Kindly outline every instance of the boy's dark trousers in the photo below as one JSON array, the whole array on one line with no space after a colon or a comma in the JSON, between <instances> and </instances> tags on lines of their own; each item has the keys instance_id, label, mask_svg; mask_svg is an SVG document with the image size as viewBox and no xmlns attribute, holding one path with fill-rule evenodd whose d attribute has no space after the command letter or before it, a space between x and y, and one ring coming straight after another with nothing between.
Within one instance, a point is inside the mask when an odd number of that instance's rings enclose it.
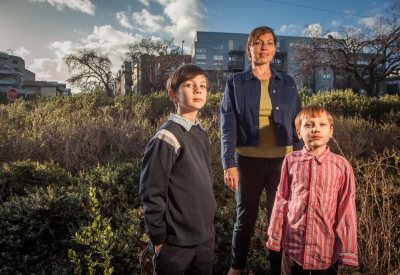
<instances>
[{"instance_id":1,"label":"boy's dark trousers","mask_svg":"<svg viewBox=\"0 0 400 275\"><path fill-rule=\"evenodd\" d=\"M283 251L282 260L282 266L281 264L282 271L281 275L333 275L337 275L338 273L338 261L329 268L324 270L304 270L302 266L297 263L293 260Z\"/></svg>"},{"instance_id":2,"label":"boy's dark trousers","mask_svg":"<svg viewBox=\"0 0 400 275\"><path fill-rule=\"evenodd\" d=\"M213 258L215 241L214 233L210 239L203 243L195 246L187 246L185 247L172 245L167 242L163 244L160 252L156 258L155 254L153 257L154 271L153 275L211 275L212 273Z\"/></svg>"}]
</instances>

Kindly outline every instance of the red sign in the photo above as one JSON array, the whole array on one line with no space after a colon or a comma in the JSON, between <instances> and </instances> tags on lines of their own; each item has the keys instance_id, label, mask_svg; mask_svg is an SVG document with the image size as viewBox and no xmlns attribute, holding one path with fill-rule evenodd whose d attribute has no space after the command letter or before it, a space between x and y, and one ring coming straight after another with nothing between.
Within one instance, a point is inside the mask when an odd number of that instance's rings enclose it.
<instances>
[{"instance_id":1,"label":"red sign","mask_svg":"<svg viewBox=\"0 0 400 275\"><path fill-rule=\"evenodd\" d=\"M17 90L13 88L12 88L8 90L7 95L8 98L10 102L14 102L18 95Z\"/></svg>"}]
</instances>

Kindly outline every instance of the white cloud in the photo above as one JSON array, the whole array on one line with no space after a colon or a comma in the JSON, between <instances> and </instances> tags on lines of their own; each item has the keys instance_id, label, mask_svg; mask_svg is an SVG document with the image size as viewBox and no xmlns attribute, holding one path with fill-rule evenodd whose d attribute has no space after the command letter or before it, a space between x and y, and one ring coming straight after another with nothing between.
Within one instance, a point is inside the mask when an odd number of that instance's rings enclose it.
<instances>
[{"instance_id":1,"label":"white cloud","mask_svg":"<svg viewBox=\"0 0 400 275\"><path fill-rule=\"evenodd\" d=\"M57 59L60 60L65 56L72 53L76 53L78 50L83 48L83 46L72 42L70 41L58 41L50 44L48 47L49 48L53 51Z\"/></svg>"},{"instance_id":2,"label":"white cloud","mask_svg":"<svg viewBox=\"0 0 400 275\"><path fill-rule=\"evenodd\" d=\"M278 34L282 34L284 33L286 34L293 33L297 33L299 31L299 27L300 26L291 24L289 25L285 25L281 26L281 28L275 32Z\"/></svg>"},{"instance_id":3,"label":"white cloud","mask_svg":"<svg viewBox=\"0 0 400 275\"><path fill-rule=\"evenodd\" d=\"M150 6L149 0L139 0L139 2L140 2L144 5L148 7Z\"/></svg>"},{"instance_id":4,"label":"white cloud","mask_svg":"<svg viewBox=\"0 0 400 275\"><path fill-rule=\"evenodd\" d=\"M133 27L129 22L129 20L124 11L122 11L117 13L116 14L116 18L121 26L125 27L126 28L133 29Z\"/></svg>"},{"instance_id":5,"label":"white cloud","mask_svg":"<svg viewBox=\"0 0 400 275\"><path fill-rule=\"evenodd\" d=\"M157 32L162 30L164 26L164 17L160 15L153 15L149 13L146 9L143 9L141 13L137 12L134 12L132 16L133 20L135 21L137 25L142 27L137 27L138 30L142 32L153 33Z\"/></svg>"},{"instance_id":6,"label":"white cloud","mask_svg":"<svg viewBox=\"0 0 400 275\"><path fill-rule=\"evenodd\" d=\"M341 21L332 20L331 24L333 27L337 27L341 25Z\"/></svg>"},{"instance_id":7,"label":"white cloud","mask_svg":"<svg viewBox=\"0 0 400 275\"><path fill-rule=\"evenodd\" d=\"M65 82L70 76L63 58L67 55L82 49L91 49L108 55L113 64L112 70L115 74L122 64L122 59L127 51L129 45L140 41L146 35L147 39L149 34L155 40L174 37L176 45L180 45L183 40L188 42L184 44L187 53L191 46L189 41L193 41L196 30L202 30L205 10L199 0L142 0L143 6L152 1L160 5L164 13L162 14L152 14L145 9L138 13L131 14L128 9L120 12L115 15L118 21L123 27L137 29L140 31L145 31L142 36L139 32L135 34L115 29L111 25L95 26L90 34L84 35L80 30L74 30L74 32L80 34L81 38L80 42L66 41L55 41L48 45L49 50L46 58L26 59L30 70L36 74L38 80L53 80L61 82ZM67 7L67 0L29 0L53 3L59 3L57 8ZM78 2L78 0L71 0L71 2ZM79 0L82 4L84 0ZM128 15L132 14L132 18Z\"/></svg>"},{"instance_id":8,"label":"white cloud","mask_svg":"<svg viewBox=\"0 0 400 275\"><path fill-rule=\"evenodd\" d=\"M24 59L26 57L31 54L31 51L28 50L21 46L22 47L20 47L14 51L14 55L17 56L19 56Z\"/></svg>"},{"instance_id":9,"label":"white cloud","mask_svg":"<svg viewBox=\"0 0 400 275\"><path fill-rule=\"evenodd\" d=\"M65 6L71 9L83 12L92 15L96 14L95 13L95 5L90 2L92 1L88 0L28 0L31 2L47 2L53 6L54 6L59 10L63 10Z\"/></svg>"},{"instance_id":10,"label":"white cloud","mask_svg":"<svg viewBox=\"0 0 400 275\"><path fill-rule=\"evenodd\" d=\"M46 58L38 58L33 60L33 61L29 66L29 70L35 73L36 79L37 80L53 80L63 82L62 79L66 79L68 77L65 77L65 72L63 72L63 66L66 72L67 70L66 65L62 63L62 61L61 60Z\"/></svg>"},{"instance_id":11,"label":"white cloud","mask_svg":"<svg viewBox=\"0 0 400 275\"><path fill-rule=\"evenodd\" d=\"M377 19L379 15L379 14L375 17L363 18L359 20L358 19L358 24L363 25L370 27L373 27L375 24Z\"/></svg>"},{"instance_id":12,"label":"white cloud","mask_svg":"<svg viewBox=\"0 0 400 275\"><path fill-rule=\"evenodd\" d=\"M140 41L143 37L143 36L136 34L136 36L132 36L132 34L116 30L112 26L108 25L102 26L94 26L93 33L86 37L82 39L85 48L97 50L100 50L104 53L125 53L128 49L128 45Z\"/></svg>"},{"instance_id":13,"label":"white cloud","mask_svg":"<svg viewBox=\"0 0 400 275\"><path fill-rule=\"evenodd\" d=\"M343 12L349 15L351 15L355 13L357 11L353 10L346 10Z\"/></svg>"},{"instance_id":14,"label":"white cloud","mask_svg":"<svg viewBox=\"0 0 400 275\"><path fill-rule=\"evenodd\" d=\"M81 43L75 43L71 41L55 41L48 45L49 50L54 54L54 58L37 58L30 61L28 65L29 69L36 74L36 80L53 80L61 82L65 82L70 76L66 65L62 58L69 54L74 54L83 49L90 49L108 55L113 65L113 70L114 74L121 66L121 61L128 49L128 45L139 41L144 37L141 35L134 35L119 31L108 25L103 26L95 26L91 34L81 39Z\"/></svg>"},{"instance_id":15,"label":"white cloud","mask_svg":"<svg viewBox=\"0 0 400 275\"><path fill-rule=\"evenodd\" d=\"M307 26L306 27L303 31L303 35L308 36L317 37L321 37L322 35L322 31L323 29L321 24L319 23L315 23L317 24L311 24Z\"/></svg>"},{"instance_id":16,"label":"white cloud","mask_svg":"<svg viewBox=\"0 0 400 275\"><path fill-rule=\"evenodd\" d=\"M176 39L175 41L179 41L183 40L188 41L193 41L197 29L198 30L203 30L203 23L202 23L205 18L202 11L205 10L204 6L199 1L193 0L157 0L159 3L164 5L164 12L166 16L170 19L172 24L170 26L166 26L165 29L168 33L168 34ZM190 44L186 47L189 48Z\"/></svg>"}]
</instances>

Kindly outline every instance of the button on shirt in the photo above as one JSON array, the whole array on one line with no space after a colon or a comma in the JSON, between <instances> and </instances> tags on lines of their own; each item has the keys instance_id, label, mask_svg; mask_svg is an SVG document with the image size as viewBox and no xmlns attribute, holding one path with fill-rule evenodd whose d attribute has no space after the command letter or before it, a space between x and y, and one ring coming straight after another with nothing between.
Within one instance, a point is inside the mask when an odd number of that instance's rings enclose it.
<instances>
[{"instance_id":1,"label":"button on shirt","mask_svg":"<svg viewBox=\"0 0 400 275\"><path fill-rule=\"evenodd\" d=\"M358 266L357 239L357 223L355 203L355 181L352 167L346 159L331 152L328 146L326 150L318 156L312 155L305 149L288 154L283 164L280 184L277 193L268 231L269 239L267 243L268 248L276 251L280 250L281 244L287 255L307 270L325 270L338 261L344 265Z\"/></svg>"}]
</instances>

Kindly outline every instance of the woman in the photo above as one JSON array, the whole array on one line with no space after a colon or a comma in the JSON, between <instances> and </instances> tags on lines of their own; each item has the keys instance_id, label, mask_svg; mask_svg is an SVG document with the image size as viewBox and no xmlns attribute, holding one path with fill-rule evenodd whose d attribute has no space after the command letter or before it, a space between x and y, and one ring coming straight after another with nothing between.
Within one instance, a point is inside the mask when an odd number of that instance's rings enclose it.
<instances>
[{"instance_id":1,"label":"woman","mask_svg":"<svg viewBox=\"0 0 400 275\"><path fill-rule=\"evenodd\" d=\"M294 150L302 150L303 143L299 140L295 130L294 121L297 114L301 109L301 104L294 80L289 76L272 69L270 65L276 51L276 36L271 28L262 26L254 29L249 35L246 49L251 66L243 72L233 74L227 80L221 108L221 153L224 172L224 181L227 186L236 192L237 216L233 231L230 275L238 274L245 266L250 244L251 237L258 213L259 202L263 189L266 189L267 199L268 223L271 214L280 177L282 163L285 155ZM281 254L270 250L271 274L280 274Z\"/></svg>"}]
</instances>

